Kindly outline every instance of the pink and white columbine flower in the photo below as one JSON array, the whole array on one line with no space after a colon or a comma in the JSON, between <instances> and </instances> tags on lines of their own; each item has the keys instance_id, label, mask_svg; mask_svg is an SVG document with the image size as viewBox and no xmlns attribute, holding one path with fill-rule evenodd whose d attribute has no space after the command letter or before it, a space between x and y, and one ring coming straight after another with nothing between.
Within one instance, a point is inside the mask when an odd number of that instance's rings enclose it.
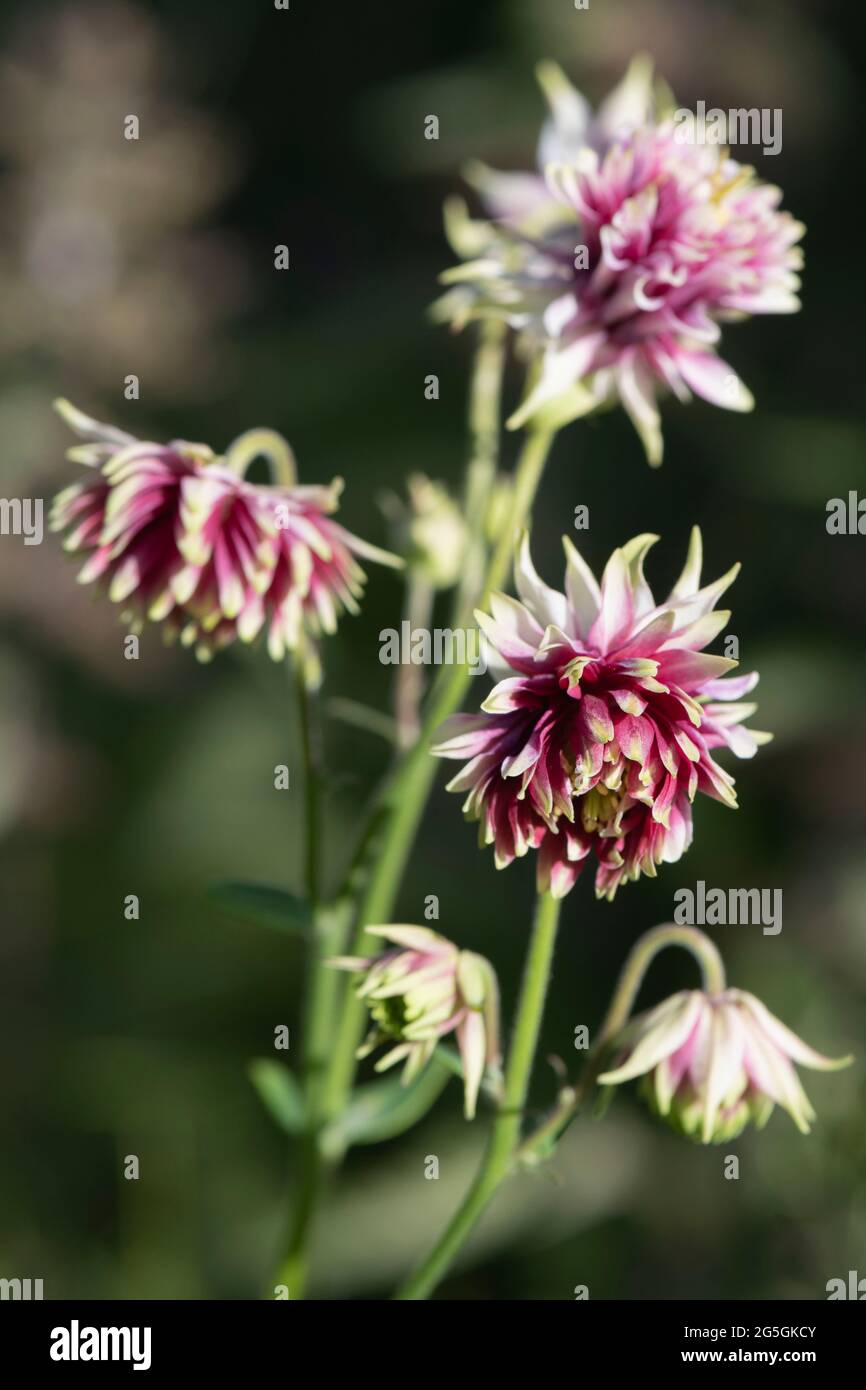
<instances>
[{"instance_id":1,"label":"pink and white columbine flower","mask_svg":"<svg viewBox=\"0 0 866 1390\"><path fill-rule=\"evenodd\" d=\"M237 639L249 644L265 633L268 652L274 660L305 647L308 662L317 637L336 632L339 617L344 611L357 614L365 577L355 555L394 565L400 561L353 535L333 519L343 487L342 478L325 485L287 487L248 483L219 464L206 467L188 491L183 512L183 531L178 545L186 564L170 588L177 607L173 615L183 643L194 645L202 658Z\"/></svg>"},{"instance_id":2,"label":"pink and white columbine flower","mask_svg":"<svg viewBox=\"0 0 866 1390\"><path fill-rule=\"evenodd\" d=\"M479 1090L486 1071L500 1067L498 986L493 968L485 958L461 949L430 929L408 925L390 925L366 929L394 944L394 948L374 957L334 957L328 964L363 974L356 991L369 1007L374 1026L357 1055L363 1058L383 1043L391 1048L375 1065L378 1072L404 1061L403 1082L408 1085L426 1065L440 1041L454 1033L463 1067L466 1118L474 1118Z\"/></svg>"},{"instance_id":3,"label":"pink and white columbine flower","mask_svg":"<svg viewBox=\"0 0 866 1390\"><path fill-rule=\"evenodd\" d=\"M617 1085L641 1076L643 1093L648 1102L679 1131L707 1143L726 1141L738 1135L751 1120L763 1128L776 1104L788 1112L801 1132L807 1133L815 1115L792 1063L819 1070L836 1070L849 1064L853 1058L830 1059L816 1052L779 1021L753 994L732 988L714 996L699 990L679 992L652 1010L633 1019L622 1033L616 1065L598 1078L601 1085Z\"/></svg>"},{"instance_id":4,"label":"pink and white columbine flower","mask_svg":"<svg viewBox=\"0 0 866 1390\"><path fill-rule=\"evenodd\" d=\"M694 527L684 570L664 603L657 604L643 574L644 556L658 537L641 534L611 555L600 585L567 537L565 593L551 589L538 577L524 536L516 560L515 579L520 601L499 593L491 596L491 614L475 614L492 650L488 664L502 678L481 706L483 714L460 714L445 722L433 752L466 763L447 788L466 793L465 817L480 821L480 842L494 845L496 866L502 868L532 849L538 851L537 887L561 897L569 892L588 857L596 856L596 894L611 899L620 883L656 873L657 864L677 861L693 839L691 804L698 791L735 807L734 781L711 756L724 746L740 757L750 757L770 736L743 727L756 706L738 701L757 683L757 674L724 679L737 662L701 650L726 626L731 613L712 609L736 576L738 565L714 583L699 589L702 554L700 531Z\"/></svg>"},{"instance_id":5,"label":"pink and white columbine flower","mask_svg":"<svg viewBox=\"0 0 866 1390\"><path fill-rule=\"evenodd\" d=\"M321 634L334 632L341 611L356 612L365 577L354 556L358 554L390 564L394 559L350 534L333 519L343 482L337 479L328 486L251 485L206 446L180 440L163 445L146 442L92 420L65 402L57 403L62 415L87 442L68 451L72 460L89 466L89 475L59 494L52 509L51 529L67 532L63 548L86 559L78 577L82 584L97 583L121 609L122 620L138 632L147 620L162 624L169 639L179 636L203 660L236 639L251 643L264 631L271 656L277 661Z\"/></svg>"},{"instance_id":6,"label":"pink and white columbine flower","mask_svg":"<svg viewBox=\"0 0 866 1390\"><path fill-rule=\"evenodd\" d=\"M686 143L680 126L657 103L646 68L632 73L626 92L594 124L587 121L583 102L560 74L555 85L561 112L542 143L548 199L541 198L535 175L518 185L501 176L481 178L480 185L496 222L481 223L452 218L458 250L471 259L442 278L455 287L440 307L458 326L472 316L499 315L525 333L540 362L530 393L508 423L514 428L535 417L554 428L604 405L621 404L635 424L651 464L661 463L663 444L656 394L667 391L687 402L692 392L718 406L739 411L752 409L752 397L730 366L717 355L721 324L759 313L796 312L803 225L777 209L782 194L714 144Z\"/></svg>"}]
</instances>

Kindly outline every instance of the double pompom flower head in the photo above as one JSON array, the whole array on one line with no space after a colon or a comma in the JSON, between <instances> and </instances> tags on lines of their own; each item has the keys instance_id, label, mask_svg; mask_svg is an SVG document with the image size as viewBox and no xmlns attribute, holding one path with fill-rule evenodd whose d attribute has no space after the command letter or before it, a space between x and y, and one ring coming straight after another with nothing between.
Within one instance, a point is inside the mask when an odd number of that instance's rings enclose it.
<instances>
[{"instance_id":1,"label":"double pompom flower head","mask_svg":"<svg viewBox=\"0 0 866 1390\"><path fill-rule=\"evenodd\" d=\"M448 789L467 793L465 816L480 821L480 842L493 845L498 868L533 850L538 850L538 888L560 898L570 890L588 857L595 857L597 895L611 898L621 882L656 873L657 864L677 861L692 842L692 803L698 791L735 807L734 781L711 754L722 747L747 758L770 736L743 726L756 707L740 700L757 682L756 674L726 678L737 662L702 650L726 626L731 613L713 608L736 576L738 567L701 589L701 533L694 528L684 569L666 600L657 604L643 573L644 556L658 537L641 534L613 553L599 583L567 537L564 593L549 587L536 575L525 536L514 569L519 600L494 593L490 613L476 614L491 649L487 664L502 678L482 705L482 714L454 716L443 728L434 751L443 757L467 761Z\"/></svg>"},{"instance_id":2,"label":"double pompom flower head","mask_svg":"<svg viewBox=\"0 0 866 1390\"><path fill-rule=\"evenodd\" d=\"M716 354L722 325L759 313L796 312L803 225L777 208L782 194L697 130L675 121L671 94L652 77L651 64L639 58L593 119L586 103L553 63L538 70L553 113L539 141L540 173L499 174L477 165L468 172L483 201L486 218L472 221L462 204L452 202L447 220L451 241L464 262L442 277L451 287L437 307L438 315L459 327L474 318L500 317L520 332L525 355L536 365L527 397L508 423L513 427L533 419L554 428L600 407L621 404L637 428L650 463L661 463L663 446L657 394L670 392L683 402L695 394L716 405L738 411L751 410L753 399L732 368Z\"/></svg>"},{"instance_id":3,"label":"double pompom flower head","mask_svg":"<svg viewBox=\"0 0 866 1390\"><path fill-rule=\"evenodd\" d=\"M140 631L147 621L162 624L167 641L178 638L203 660L238 639L247 644L264 635L273 660L300 651L314 684L317 670L316 641L322 633L334 633L342 611L357 612L364 576L356 555L396 566L402 562L353 535L333 519L343 484L339 478L326 486L299 486L290 446L272 431L249 431L219 459L208 446L179 440L163 445L140 441L120 430L96 422L64 401L56 403L65 421L88 441L67 451L71 460L87 466L89 474L56 497L51 520L53 530L66 532L64 549L85 559L78 582L98 584L119 607L129 630ZM245 471L257 456L266 454L277 477L270 486L247 482Z\"/></svg>"}]
</instances>

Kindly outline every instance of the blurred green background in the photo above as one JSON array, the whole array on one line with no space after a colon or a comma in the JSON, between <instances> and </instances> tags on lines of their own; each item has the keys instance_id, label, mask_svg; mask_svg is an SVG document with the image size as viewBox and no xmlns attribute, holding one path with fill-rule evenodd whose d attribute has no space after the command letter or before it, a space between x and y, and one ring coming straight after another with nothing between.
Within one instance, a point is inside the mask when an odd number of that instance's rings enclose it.
<instances>
[{"instance_id":1,"label":"blurred green background","mask_svg":"<svg viewBox=\"0 0 866 1390\"><path fill-rule=\"evenodd\" d=\"M560 540L580 502L591 508L584 553L599 568L612 546L643 529L664 535L649 568L660 590L678 571L691 522L704 526L709 578L743 560L732 600L744 667L761 669L759 725L777 734L755 762L737 766L740 812L701 803L689 858L598 906L587 874L567 900L532 1106L553 1101L552 1053L575 1069L574 1027L598 1024L622 956L642 930L669 917L681 885L782 887L785 929L775 938L747 926L715 929L733 977L824 1052L858 1052L859 1065L839 1075L805 1077L820 1120L807 1140L778 1112L765 1132L713 1150L679 1141L624 1094L601 1123L575 1124L550 1167L509 1185L440 1296L469 1299L569 1299L585 1283L592 1298L823 1298L827 1279L866 1269L866 924L863 538L826 535L826 499L865 489L859 159L865 95L853 5L596 0L582 13L567 0L447 0L416 6L227 4L72 0L48 5L5 5L0 63L0 419L3 496L49 496L76 475L49 403L57 393L141 436L205 439L219 450L248 425L271 424L293 441L306 481L347 478L342 520L372 541L388 541L378 497L414 469L459 484L472 337L431 327L425 312L449 257L440 206L471 155L508 169L530 165L543 110L532 67L553 56L594 101L610 88L635 50L650 51L682 103L783 108L783 153L755 163L808 226L803 313L728 329L723 351L758 397L751 418L701 405L665 408L665 467L651 474L626 418L614 412L559 435L533 521L538 568L558 583ZM205 669L146 633L139 662L126 662L114 612L79 589L54 537L38 548L0 538L0 1129L0 1275L44 1278L46 1298L253 1298L268 1288L283 1234L291 1155L247 1080L249 1060L270 1054L275 1023L300 1030L302 956L290 938L219 915L207 892L222 877L300 885L300 798L273 790L273 765L299 761L287 679L262 653L230 652ZM471 1176L485 1125L464 1126L455 1083L423 1125L395 1143L354 1151L319 1225L314 1293L329 1298L383 1297L428 1244ZM529 862L498 875L439 780L400 897L397 920L421 921L425 895L440 896L440 930L495 961L511 1013L534 891ZM395 576L372 572L363 612L327 644L325 692L389 708L388 669L377 662L379 629L399 623L402 594ZM336 870L389 754L383 741L328 720L328 855ZM644 991L648 1003L694 979L687 959L659 961ZM141 401L123 400L127 373L141 376ZM291 270L273 270L275 244L290 246ZM140 141L121 138L128 113L140 115ZM141 1180L124 1181L122 1158L139 1156ZM140 895L141 921L123 919L128 893ZM722 1177L728 1152L740 1155L740 1181ZM424 400L426 374L440 376L440 400ZM422 138L429 113L440 117L439 142ZM441 1179L424 1180L424 1157L436 1153Z\"/></svg>"}]
</instances>

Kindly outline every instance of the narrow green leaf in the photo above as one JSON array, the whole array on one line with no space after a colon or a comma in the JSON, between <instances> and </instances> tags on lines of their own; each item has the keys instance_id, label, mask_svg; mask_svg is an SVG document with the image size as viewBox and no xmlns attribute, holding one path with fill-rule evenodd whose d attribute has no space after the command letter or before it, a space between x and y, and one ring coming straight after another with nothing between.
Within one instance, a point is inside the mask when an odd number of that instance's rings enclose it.
<instances>
[{"instance_id":1,"label":"narrow green leaf","mask_svg":"<svg viewBox=\"0 0 866 1390\"><path fill-rule=\"evenodd\" d=\"M307 1123L305 1102L299 1085L293 1074L283 1065L273 1060L258 1059L249 1064L248 1073L251 1081L265 1107L279 1126L287 1133L294 1135L304 1132Z\"/></svg>"},{"instance_id":2,"label":"narrow green leaf","mask_svg":"<svg viewBox=\"0 0 866 1390\"><path fill-rule=\"evenodd\" d=\"M391 744L395 744L397 740L397 728L396 721L392 716L348 698L334 697L327 701L326 708L331 717L351 726L374 734L384 739Z\"/></svg>"},{"instance_id":3,"label":"narrow green leaf","mask_svg":"<svg viewBox=\"0 0 866 1390\"><path fill-rule=\"evenodd\" d=\"M398 1076L364 1085L354 1091L345 1109L327 1128L321 1139L326 1152L338 1154L351 1145L373 1144L398 1136L420 1121L436 1101L450 1079L450 1067L437 1065L437 1053L412 1085L404 1086Z\"/></svg>"},{"instance_id":4,"label":"narrow green leaf","mask_svg":"<svg viewBox=\"0 0 866 1390\"><path fill-rule=\"evenodd\" d=\"M224 911L249 922L304 936L309 932L311 924L311 913L307 902L285 890L267 885L236 883L223 883L215 886L211 891L211 896Z\"/></svg>"}]
</instances>

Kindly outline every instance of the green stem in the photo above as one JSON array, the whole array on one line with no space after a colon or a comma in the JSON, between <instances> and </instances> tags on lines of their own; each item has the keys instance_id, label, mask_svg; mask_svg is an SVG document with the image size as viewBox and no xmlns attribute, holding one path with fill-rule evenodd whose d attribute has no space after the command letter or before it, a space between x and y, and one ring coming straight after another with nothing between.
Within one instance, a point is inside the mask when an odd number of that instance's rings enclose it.
<instances>
[{"instance_id":1,"label":"green stem","mask_svg":"<svg viewBox=\"0 0 866 1390\"><path fill-rule=\"evenodd\" d=\"M286 1285L292 1300L303 1299L307 1286L310 1264L309 1250L317 1208L326 1183L329 1161L321 1145L326 1116L323 1107L323 1081L338 996L337 972L325 966L324 960L342 949L346 932L346 921L340 910L320 907L315 918L315 937L310 946L310 991L304 1038L305 1049L303 1082L308 1124L299 1144L298 1180L286 1254L276 1282Z\"/></svg>"},{"instance_id":2,"label":"green stem","mask_svg":"<svg viewBox=\"0 0 866 1390\"><path fill-rule=\"evenodd\" d=\"M383 794L386 814L378 856L360 905L354 954L363 954L369 945L365 940L366 926L384 924L390 919L405 866L438 768L429 747L441 723L458 709L473 678L467 666L443 666L431 691L421 735L416 744L404 755ZM485 605L492 591L501 587L507 578L517 534L525 524L538 487L553 436L545 431L528 434L516 469L510 513L488 566L480 604ZM353 993L347 991L339 1022L326 1089L325 1106L330 1115L341 1110L351 1085L355 1067L354 1054L363 1025L365 1006Z\"/></svg>"},{"instance_id":3,"label":"green stem","mask_svg":"<svg viewBox=\"0 0 866 1390\"><path fill-rule=\"evenodd\" d=\"M665 923L646 932L637 941L623 964L612 999L578 1085L563 1090L557 1106L521 1147L517 1158L531 1164L567 1126L590 1095L603 1065L607 1049L627 1023L647 970L658 953L669 945L681 946L691 953L701 968L703 987L710 996L722 993L726 986L725 968L720 953L712 941L696 928Z\"/></svg>"},{"instance_id":4,"label":"green stem","mask_svg":"<svg viewBox=\"0 0 866 1390\"><path fill-rule=\"evenodd\" d=\"M319 761L318 730L314 730L310 694L305 677L303 651L299 649L294 666L304 773L305 807L305 889L310 906L313 911L319 899L318 841L319 821Z\"/></svg>"},{"instance_id":5,"label":"green stem","mask_svg":"<svg viewBox=\"0 0 866 1390\"><path fill-rule=\"evenodd\" d=\"M404 662L398 669L395 696L395 710L398 748L407 749L414 745L420 735L420 710L425 687L425 680L422 666ZM427 578L415 572L410 572L406 591L405 617L409 624L410 632L429 628L434 605L434 590Z\"/></svg>"},{"instance_id":6,"label":"green stem","mask_svg":"<svg viewBox=\"0 0 866 1390\"><path fill-rule=\"evenodd\" d=\"M515 472L507 522L502 531L490 561L481 601L482 607L488 600L491 592L501 588L507 580L518 534L526 525L555 434L538 428L527 435Z\"/></svg>"},{"instance_id":7,"label":"green stem","mask_svg":"<svg viewBox=\"0 0 866 1390\"><path fill-rule=\"evenodd\" d=\"M221 463L243 478L251 464L258 456L267 459L275 483L285 487L294 487L297 483L297 467L294 453L287 441L276 431L266 428L254 428L240 435L227 449Z\"/></svg>"},{"instance_id":8,"label":"green stem","mask_svg":"<svg viewBox=\"0 0 866 1390\"><path fill-rule=\"evenodd\" d=\"M464 516L469 536L462 577L455 597L453 623L459 623L469 614L483 586L487 554L486 533L487 512L495 483L499 456L501 397L506 348L506 325L497 319L483 323L470 392L469 427L472 449L464 490Z\"/></svg>"},{"instance_id":9,"label":"green stem","mask_svg":"<svg viewBox=\"0 0 866 1390\"><path fill-rule=\"evenodd\" d=\"M277 1281L286 1285L293 1300L304 1297L309 1267L308 1250L314 1216L324 1176L319 1140L322 1119L319 1101L328 1048L335 991L334 972L324 967L324 959L336 945L332 915L319 909L319 801L320 785L318 736L314 724L310 695L306 682L303 650L298 650L294 664L304 773L305 817L305 888L313 925L307 960L306 997L301 1078L306 1107L307 1127L300 1144L299 1185L289 1237L288 1250Z\"/></svg>"},{"instance_id":10,"label":"green stem","mask_svg":"<svg viewBox=\"0 0 866 1390\"><path fill-rule=\"evenodd\" d=\"M701 931L693 927L670 924L663 924L644 933L635 944L624 962L611 1002L600 1031L599 1045L608 1042L620 1032L629 1018L644 977L652 961L661 950L672 945L680 946L689 951L701 968L703 987L707 993L714 996L723 992L726 986L725 970L721 955L713 942Z\"/></svg>"},{"instance_id":11,"label":"green stem","mask_svg":"<svg viewBox=\"0 0 866 1390\"><path fill-rule=\"evenodd\" d=\"M494 1122L483 1163L466 1197L431 1253L394 1296L400 1300L425 1300L445 1275L454 1258L510 1170L519 1141L521 1126L541 1024L556 940L560 903L548 893L538 897L506 1071L502 1103Z\"/></svg>"}]
</instances>

